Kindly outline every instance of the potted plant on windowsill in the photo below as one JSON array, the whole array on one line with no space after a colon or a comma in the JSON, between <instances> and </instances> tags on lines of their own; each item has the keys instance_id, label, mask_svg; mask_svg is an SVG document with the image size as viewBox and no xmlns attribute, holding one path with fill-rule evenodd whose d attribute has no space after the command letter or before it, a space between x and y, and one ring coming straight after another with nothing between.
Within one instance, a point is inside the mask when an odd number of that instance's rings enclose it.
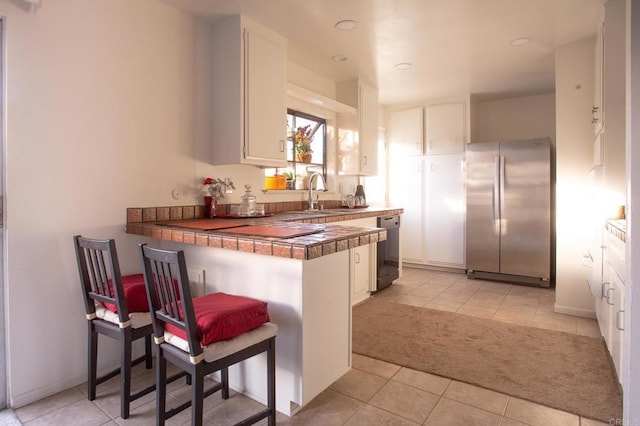
<instances>
[{"instance_id":1,"label":"potted plant on windowsill","mask_svg":"<svg viewBox=\"0 0 640 426\"><path fill-rule=\"evenodd\" d=\"M306 163L310 163L311 161L313 151L310 146L311 142L311 127L312 126L308 125L303 127L298 127L294 136L295 152L296 157L296 161Z\"/></svg>"}]
</instances>

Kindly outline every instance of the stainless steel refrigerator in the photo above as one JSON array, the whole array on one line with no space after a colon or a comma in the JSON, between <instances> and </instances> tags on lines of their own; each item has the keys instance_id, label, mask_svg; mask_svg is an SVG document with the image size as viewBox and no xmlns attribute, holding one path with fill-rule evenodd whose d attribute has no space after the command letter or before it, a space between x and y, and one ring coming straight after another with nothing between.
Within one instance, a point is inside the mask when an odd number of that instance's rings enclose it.
<instances>
[{"instance_id":1,"label":"stainless steel refrigerator","mask_svg":"<svg viewBox=\"0 0 640 426\"><path fill-rule=\"evenodd\" d=\"M551 184L552 180L551 141L547 138L539 139L484 143L474 143L467 145L466 160L466 188L467 192L466 231L466 269L469 278L481 278L549 287L551 282L552 248L552 204Z\"/></svg>"}]
</instances>

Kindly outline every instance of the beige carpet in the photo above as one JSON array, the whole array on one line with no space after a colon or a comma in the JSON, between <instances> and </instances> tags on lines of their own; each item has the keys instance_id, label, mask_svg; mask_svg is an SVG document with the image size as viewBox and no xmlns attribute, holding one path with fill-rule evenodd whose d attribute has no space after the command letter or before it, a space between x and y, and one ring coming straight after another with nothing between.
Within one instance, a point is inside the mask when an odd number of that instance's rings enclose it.
<instances>
[{"instance_id":1,"label":"beige carpet","mask_svg":"<svg viewBox=\"0 0 640 426\"><path fill-rule=\"evenodd\" d=\"M414 369L465 382L604 422L622 417L622 404L620 390L603 340L566 333L518 325L385 301L386 300L373 297L353 308L353 352Z\"/></svg>"}]
</instances>

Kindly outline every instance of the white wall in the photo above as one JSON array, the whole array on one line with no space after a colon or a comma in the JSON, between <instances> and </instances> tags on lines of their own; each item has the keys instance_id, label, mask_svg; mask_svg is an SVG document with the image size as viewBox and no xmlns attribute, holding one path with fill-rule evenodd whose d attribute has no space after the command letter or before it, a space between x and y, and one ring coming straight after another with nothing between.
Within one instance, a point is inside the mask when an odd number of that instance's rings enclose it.
<instances>
[{"instance_id":1,"label":"white wall","mask_svg":"<svg viewBox=\"0 0 640 426\"><path fill-rule=\"evenodd\" d=\"M142 240L124 234L126 207L177 204L169 195L174 185L191 183L195 178L194 133L194 75L195 19L155 0L120 1L108 0L64 0L43 3L34 14L21 2L0 0L0 12L7 17L6 36L6 229L5 286L7 324L9 405L19 406L86 380L86 327L72 241L73 234L116 238L123 272L140 270L136 243ZM100 365L114 364L116 358L115 343L107 353Z\"/></svg>"},{"instance_id":2,"label":"white wall","mask_svg":"<svg viewBox=\"0 0 640 426\"><path fill-rule=\"evenodd\" d=\"M486 142L548 137L555 143L556 124L555 109L555 93L544 94L474 103L474 111L471 142Z\"/></svg>"},{"instance_id":3,"label":"white wall","mask_svg":"<svg viewBox=\"0 0 640 426\"><path fill-rule=\"evenodd\" d=\"M7 329L9 405L17 407L86 381L86 328L72 241L75 234L116 239L123 273L139 271L138 242L155 242L123 233L127 207L201 204L201 184L203 177L231 177L239 189L246 183L262 189L264 173L260 168L249 166L212 167L208 162L212 157L210 115L214 95L209 78L211 69L210 28L191 16L155 0L69 0L45 1L34 11L24 2L12 0L0 0L0 15L7 16L6 45L6 181L5 288ZM292 67L297 84L325 94L332 95L332 83L298 67ZM114 366L118 360L116 343L102 339L100 367ZM302 192L269 196L255 190L259 202L303 200ZM226 202L239 202L243 191L237 190ZM174 200L170 195L173 188L181 189L182 199Z\"/></svg>"},{"instance_id":4,"label":"white wall","mask_svg":"<svg viewBox=\"0 0 640 426\"><path fill-rule=\"evenodd\" d=\"M591 229L587 212L593 207L588 204L589 196L589 171L592 167L594 134L591 122L591 107L593 103L594 69L594 52L595 40L589 39L562 46L556 50L555 60L556 64L556 205L557 248L556 299L555 309L557 312L594 317L594 300L589 291L584 268L581 263L582 255L588 247L590 235L583 230Z\"/></svg>"}]
</instances>

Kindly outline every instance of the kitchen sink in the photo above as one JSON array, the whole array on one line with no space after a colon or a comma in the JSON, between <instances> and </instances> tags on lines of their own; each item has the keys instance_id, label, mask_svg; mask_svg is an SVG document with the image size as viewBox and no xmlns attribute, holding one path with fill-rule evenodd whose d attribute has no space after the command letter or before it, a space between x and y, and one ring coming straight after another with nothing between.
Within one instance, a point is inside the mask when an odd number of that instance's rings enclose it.
<instances>
[{"instance_id":1,"label":"kitchen sink","mask_svg":"<svg viewBox=\"0 0 640 426\"><path fill-rule=\"evenodd\" d=\"M336 209L332 209L328 210L335 213L335 214L346 213L357 213L364 210L363 208L338 208Z\"/></svg>"},{"instance_id":2,"label":"kitchen sink","mask_svg":"<svg viewBox=\"0 0 640 426\"><path fill-rule=\"evenodd\" d=\"M283 212L283 214L300 214L304 215L323 216L334 215L339 214L342 212L337 210L331 209L332 210L326 209L328 210L307 210L291 211Z\"/></svg>"}]
</instances>

